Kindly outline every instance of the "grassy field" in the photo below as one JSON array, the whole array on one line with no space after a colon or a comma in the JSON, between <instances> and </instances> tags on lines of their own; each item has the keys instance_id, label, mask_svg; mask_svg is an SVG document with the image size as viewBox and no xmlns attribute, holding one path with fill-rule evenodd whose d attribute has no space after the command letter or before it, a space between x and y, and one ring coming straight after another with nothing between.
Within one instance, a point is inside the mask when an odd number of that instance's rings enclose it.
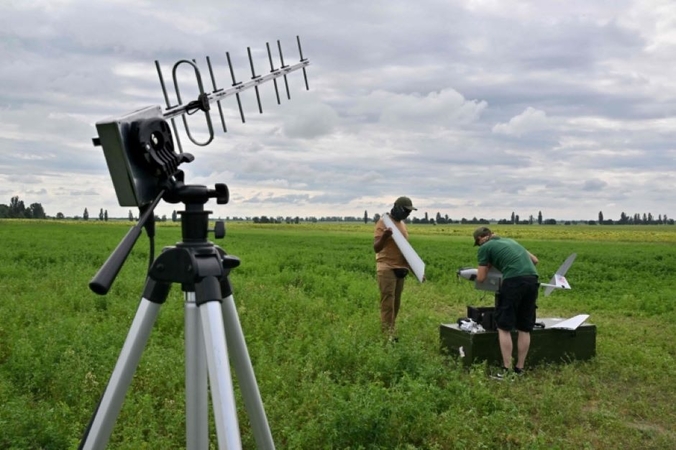
<instances>
[{"instance_id":1,"label":"grassy field","mask_svg":"<svg viewBox=\"0 0 676 450\"><path fill-rule=\"evenodd\" d=\"M676 226L497 226L494 232L518 239L542 261L538 269L547 280L570 252L579 254L567 277L574 289L540 298L538 315L546 317L591 313L589 321L597 326L597 356L592 361L534 367L517 382L498 382L486 377L486 366L478 364L468 371L439 351L439 326L465 315L466 305L489 306L493 300L454 275L457 268L475 265L476 253L471 237L472 225L410 226L411 242L426 263L426 283L408 278L398 325L400 343L386 346L381 339L372 237L373 224L260 225L231 223L225 240L216 243L243 262L230 276L240 317L277 449L563 449L676 449ZM129 223L0 221L0 449L75 449L117 360L142 292L148 261L147 237L141 237L107 296L97 296L88 289L87 284L130 227ZM115 427L109 449L171 449L185 447L183 295L175 285L161 311ZM180 229L172 223L157 226L157 250L180 241ZM244 448L255 448L241 399L237 393Z\"/></svg>"}]
</instances>

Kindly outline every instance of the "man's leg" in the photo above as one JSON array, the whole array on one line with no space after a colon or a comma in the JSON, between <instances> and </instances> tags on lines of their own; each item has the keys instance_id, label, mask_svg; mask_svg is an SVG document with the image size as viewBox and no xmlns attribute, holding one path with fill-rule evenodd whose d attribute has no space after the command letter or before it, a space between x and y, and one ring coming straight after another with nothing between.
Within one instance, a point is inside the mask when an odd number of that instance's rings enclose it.
<instances>
[{"instance_id":1,"label":"man's leg","mask_svg":"<svg viewBox=\"0 0 676 450\"><path fill-rule=\"evenodd\" d=\"M394 327L398 313L400 309L401 302L401 298L404 287L404 278L396 278L396 284L394 296L393 311L393 316L392 325L394 329Z\"/></svg>"},{"instance_id":2,"label":"man's leg","mask_svg":"<svg viewBox=\"0 0 676 450\"><path fill-rule=\"evenodd\" d=\"M528 353L530 345L530 332L518 331L517 350L517 359L516 368L522 370L524 369L526 357Z\"/></svg>"},{"instance_id":3,"label":"man's leg","mask_svg":"<svg viewBox=\"0 0 676 450\"><path fill-rule=\"evenodd\" d=\"M536 320L536 303L539 291L539 286L535 277L527 277L522 283L520 288L522 295L517 314L517 320L516 327L518 331L517 346L517 360L516 367L517 371L524 370L525 362L528 353L531 341L531 333Z\"/></svg>"},{"instance_id":4,"label":"man's leg","mask_svg":"<svg viewBox=\"0 0 676 450\"><path fill-rule=\"evenodd\" d=\"M380 310L381 324L383 332L389 333L393 332L395 316L395 297L396 283L397 279L392 270L384 270L378 272L378 282L381 295L380 304Z\"/></svg>"},{"instance_id":5,"label":"man's leg","mask_svg":"<svg viewBox=\"0 0 676 450\"><path fill-rule=\"evenodd\" d=\"M512 358L513 346L511 332L503 329L498 329L498 333L500 348L503 360L503 367L511 370L512 362Z\"/></svg>"},{"instance_id":6,"label":"man's leg","mask_svg":"<svg viewBox=\"0 0 676 450\"><path fill-rule=\"evenodd\" d=\"M500 348L503 361L503 368L512 369L512 363L513 345L511 331L515 325L515 315L514 304L519 298L514 296L517 294L512 287L512 279L503 280L499 294L496 294L496 303L495 316Z\"/></svg>"}]
</instances>

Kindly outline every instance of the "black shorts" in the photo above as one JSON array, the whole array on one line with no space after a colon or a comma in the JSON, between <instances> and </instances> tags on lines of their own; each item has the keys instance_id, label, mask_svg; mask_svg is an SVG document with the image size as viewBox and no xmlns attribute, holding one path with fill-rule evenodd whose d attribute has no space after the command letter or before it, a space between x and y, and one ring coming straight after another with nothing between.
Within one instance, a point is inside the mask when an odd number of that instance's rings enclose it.
<instances>
[{"instance_id":1,"label":"black shorts","mask_svg":"<svg viewBox=\"0 0 676 450\"><path fill-rule=\"evenodd\" d=\"M514 329L521 331L528 332L532 332L536 319L536 303L539 291L539 282L537 276L522 276L502 280L499 293L496 298L496 320L497 328L510 331Z\"/></svg>"}]
</instances>

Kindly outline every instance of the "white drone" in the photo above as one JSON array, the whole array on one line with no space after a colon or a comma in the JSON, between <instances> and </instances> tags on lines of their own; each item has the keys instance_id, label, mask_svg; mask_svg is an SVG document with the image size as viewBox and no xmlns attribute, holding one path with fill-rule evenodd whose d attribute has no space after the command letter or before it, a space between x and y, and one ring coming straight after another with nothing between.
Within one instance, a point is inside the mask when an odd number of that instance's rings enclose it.
<instances>
[{"instance_id":1,"label":"white drone","mask_svg":"<svg viewBox=\"0 0 676 450\"><path fill-rule=\"evenodd\" d=\"M475 288L479 290L497 292L501 284L502 278L502 273L493 267L491 267L488 272L487 278L482 282L476 281L478 268L462 268L457 271L457 276L475 282ZM549 283L540 283L540 287L545 287L544 295L548 296L556 289L563 289L570 290L571 287L565 276L567 272L572 265L577 255L573 252L564 262L555 273ZM590 315L587 314L581 314L556 324L549 328L577 329Z\"/></svg>"},{"instance_id":2,"label":"white drone","mask_svg":"<svg viewBox=\"0 0 676 450\"><path fill-rule=\"evenodd\" d=\"M479 290L498 292L502 279L502 273L492 266L488 272L487 278L482 282L476 281L478 268L462 268L457 271L457 276L470 280L475 282L475 288ZM544 295L548 297L554 289L572 289L565 276L565 275L573 263L577 255L573 253L563 263L552 278L549 283L540 283L540 287L545 287Z\"/></svg>"}]
</instances>

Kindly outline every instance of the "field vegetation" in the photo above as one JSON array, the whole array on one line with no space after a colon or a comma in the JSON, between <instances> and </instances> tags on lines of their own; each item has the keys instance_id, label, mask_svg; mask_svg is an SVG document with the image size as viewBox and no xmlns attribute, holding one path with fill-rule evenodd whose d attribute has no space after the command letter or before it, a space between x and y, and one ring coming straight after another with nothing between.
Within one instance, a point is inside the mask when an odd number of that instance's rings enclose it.
<instances>
[{"instance_id":1,"label":"field vegetation","mask_svg":"<svg viewBox=\"0 0 676 450\"><path fill-rule=\"evenodd\" d=\"M567 277L574 289L539 298L540 317L566 317L585 312L597 327L597 355L593 360L531 367L526 376L514 382L498 382L487 377L484 363L465 370L459 362L440 351L439 324L454 322L466 313L466 305L489 306L493 298L474 290L471 283L455 278L458 267L475 266L476 252L471 240L472 225L410 225L411 242L426 263L426 283L408 278L398 325L400 342L386 345L380 332L372 232L374 224L271 224L229 223L226 239L216 243L242 261L230 274L236 303L277 449L676 449L676 226L496 226L494 232L517 239L540 258L539 272L547 281L570 252L579 254ZM76 449L117 359L142 294L149 254L146 236L141 237L106 297L90 292L87 284L130 227L128 223L0 220L0 449ZM183 294L176 284L161 311L113 431L109 449L171 449L185 447ZM158 224L156 247L160 249L180 241L180 230L174 223ZM245 448L256 448L238 392L239 421Z\"/></svg>"}]
</instances>

